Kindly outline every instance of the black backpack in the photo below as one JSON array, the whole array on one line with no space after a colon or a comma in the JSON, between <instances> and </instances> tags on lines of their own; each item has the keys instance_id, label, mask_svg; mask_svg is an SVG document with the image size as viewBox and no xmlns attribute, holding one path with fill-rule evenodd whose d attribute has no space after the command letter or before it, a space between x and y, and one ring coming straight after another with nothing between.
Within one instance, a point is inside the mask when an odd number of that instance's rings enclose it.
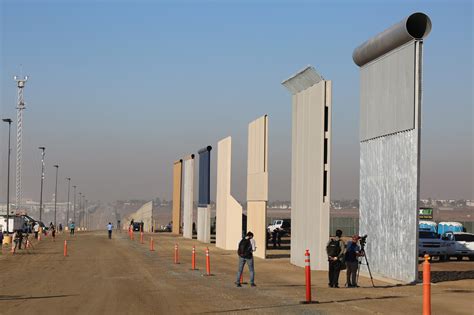
<instances>
[{"instance_id":1,"label":"black backpack","mask_svg":"<svg viewBox=\"0 0 474 315\"><path fill-rule=\"evenodd\" d=\"M251 244L250 239L244 238L239 242L238 249L238 255L243 258L251 258L248 256L251 256Z\"/></svg>"},{"instance_id":2,"label":"black backpack","mask_svg":"<svg viewBox=\"0 0 474 315\"><path fill-rule=\"evenodd\" d=\"M326 248L328 256L335 257L337 257L341 252L340 240L332 239L331 240L327 246L327 248Z\"/></svg>"}]
</instances>

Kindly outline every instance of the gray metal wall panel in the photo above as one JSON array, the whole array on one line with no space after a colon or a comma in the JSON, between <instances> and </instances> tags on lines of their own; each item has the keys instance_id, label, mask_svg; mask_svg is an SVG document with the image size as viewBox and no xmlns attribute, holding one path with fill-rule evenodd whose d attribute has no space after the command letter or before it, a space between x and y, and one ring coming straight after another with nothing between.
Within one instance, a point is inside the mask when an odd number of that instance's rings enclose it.
<instances>
[{"instance_id":1,"label":"gray metal wall panel","mask_svg":"<svg viewBox=\"0 0 474 315\"><path fill-rule=\"evenodd\" d=\"M360 235L368 234L368 240L366 250L372 272L384 277L388 277L402 281L411 282L417 279L417 205L418 195L417 191L418 179L418 130L412 130L360 143Z\"/></svg>"},{"instance_id":2,"label":"gray metal wall panel","mask_svg":"<svg viewBox=\"0 0 474 315\"><path fill-rule=\"evenodd\" d=\"M199 155L199 189L198 204L202 207L206 207L210 202L210 162L211 146L202 149L198 151Z\"/></svg>"},{"instance_id":3,"label":"gray metal wall panel","mask_svg":"<svg viewBox=\"0 0 474 315\"><path fill-rule=\"evenodd\" d=\"M414 108L415 88L415 41L410 42L369 63L362 67L360 73L361 87L360 102L361 106L360 111L360 140L362 141L402 131L413 129L415 126L415 112Z\"/></svg>"}]
</instances>

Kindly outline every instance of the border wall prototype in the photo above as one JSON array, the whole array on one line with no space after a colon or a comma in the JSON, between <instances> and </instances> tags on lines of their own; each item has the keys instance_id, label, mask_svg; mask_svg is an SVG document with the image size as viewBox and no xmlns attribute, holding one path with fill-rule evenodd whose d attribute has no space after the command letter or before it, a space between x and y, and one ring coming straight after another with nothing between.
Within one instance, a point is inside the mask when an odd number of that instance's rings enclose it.
<instances>
[{"instance_id":1,"label":"border wall prototype","mask_svg":"<svg viewBox=\"0 0 474 315\"><path fill-rule=\"evenodd\" d=\"M256 250L253 255L260 258L266 258L266 222L268 195L268 116L265 115L253 121L248 126L248 153L247 176L247 231L251 231L254 235L256 243Z\"/></svg>"},{"instance_id":2,"label":"border wall prototype","mask_svg":"<svg viewBox=\"0 0 474 315\"><path fill-rule=\"evenodd\" d=\"M372 271L375 275L407 282L415 282L418 277L417 267L418 259L418 218L421 108L422 96L422 58L423 38L427 36L431 29L431 21L424 13L416 13L409 16L402 21L370 39L354 50L353 59L360 69L360 235L368 234L366 252Z\"/></svg>"},{"instance_id":3,"label":"border wall prototype","mask_svg":"<svg viewBox=\"0 0 474 315\"><path fill-rule=\"evenodd\" d=\"M330 178L331 119L331 108L332 82L325 80L313 67L309 66L304 69L282 83L292 95L292 149L291 194L291 263L300 266L304 266L304 254L306 249L310 249L311 259L311 268L317 270L327 270L328 266L326 250L326 246L329 236Z\"/></svg>"},{"instance_id":4,"label":"border wall prototype","mask_svg":"<svg viewBox=\"0 0 474 315\"><path fill-rule=\"evenodd\" d=\"M242 207L234 198L231 194L231 171L232 141L231 136L218 141L217 162L217 176L216 209L216 247L228 250L236 250L242 237Z\"/></svg>"},{"instance_id":5,"label":"border wall prototype","mask_svg":"<svg viewBox=\"0 0 474 315\"><path fill-rule=\"evenodd\" d=\"M207 243L211 243L211 236L210 232L211 226L210 193L210 162L212 146L208 146L198 151L199 157L199 190L197 226L197 239L202 242Z\"/></svg>"}]
</instances>

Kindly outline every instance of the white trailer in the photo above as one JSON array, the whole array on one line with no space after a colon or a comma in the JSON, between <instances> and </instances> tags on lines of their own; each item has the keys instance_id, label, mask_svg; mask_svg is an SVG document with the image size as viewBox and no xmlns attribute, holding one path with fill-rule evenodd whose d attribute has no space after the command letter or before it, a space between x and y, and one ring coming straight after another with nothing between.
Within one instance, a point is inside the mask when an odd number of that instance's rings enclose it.
<instances>
[{"instance_id":1,"label":"white trailer","mask_svg":"<svg viewBox=\"0 0 474 315\"><path fill-rule=\"evenodd\" d=\"M9 217L9 224L8 229L9 227L9 232L12 233L16 230L18 229L22 229L24 224L24 220L23 217L13 215ZM0 218L0 230L5 231L7 230L7 219L6 215L1 215Z\"/></svg>"}]
</instances>

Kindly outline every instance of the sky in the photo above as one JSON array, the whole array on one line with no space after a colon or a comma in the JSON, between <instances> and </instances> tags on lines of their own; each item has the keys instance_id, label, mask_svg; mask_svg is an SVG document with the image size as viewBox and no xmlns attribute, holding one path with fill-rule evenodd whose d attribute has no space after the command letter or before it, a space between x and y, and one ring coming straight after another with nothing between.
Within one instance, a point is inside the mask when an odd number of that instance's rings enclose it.
<instances>
[{"instance_id":1,"label":"sky","mask_svg":"<svg viewBox=\"0 0 474 315\"><path fill-rule=\"evenodd\" d=\"M25 95L23 158L23 196L39 200L41 159L38 146L46 146L45 200L51 200L54 192L55 164L59 164L59 200L66 200L67 176L89 200L145 199L160 198L171 199L173 162L208 145L213 146L211 196L215 196L216 141L232 135L232 193L237 200L244 201L246 190L247 127L249 122L264 114L269 114L269 200L290 200L291 162L291 97L281 82L309 64L333 83L332 142L332 199L358 199L359 177L359 68L352 62L352 51L361 43L414 12L421 11L430 16L433 26L432 32L425 40L421 151L421 198L454 199L474 199L473 95L473 3L469 1L271 1L41 1L1 0L0 8L0 117L16 118L16 86L12 76L29 74ZM6 197L7 142L8 125L2 122L0 130L0 202ZM13 187L15 163L12 161Z\"/></svg>"}]
</instances>

